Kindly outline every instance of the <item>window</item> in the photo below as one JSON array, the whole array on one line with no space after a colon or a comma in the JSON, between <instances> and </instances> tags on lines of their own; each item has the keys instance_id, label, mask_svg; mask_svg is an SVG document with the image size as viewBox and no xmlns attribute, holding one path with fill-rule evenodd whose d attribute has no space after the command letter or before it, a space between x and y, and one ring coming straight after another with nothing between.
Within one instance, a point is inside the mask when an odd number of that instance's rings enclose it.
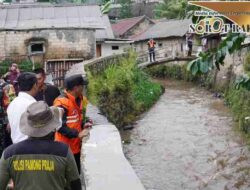
<instances>
[{"instance_id":1,"label":"window","mask_svg":"<svg viewBox=\"0 0 250 190\"><path fill-rule=\"evenodd\" d=\"M31 42L29 46L29 53L32 54L38 54L46 52L45 51L44 42Z\"/></svg>"},{"instance_id":2,"label":"window","mask_svg":"<svg viewBox=\"0 0 250 190\"><path fill-rule=\"evenodd\" d=\"M119 50L119 46L112 46L112 50Z\"/></svg>"}]
</instances>

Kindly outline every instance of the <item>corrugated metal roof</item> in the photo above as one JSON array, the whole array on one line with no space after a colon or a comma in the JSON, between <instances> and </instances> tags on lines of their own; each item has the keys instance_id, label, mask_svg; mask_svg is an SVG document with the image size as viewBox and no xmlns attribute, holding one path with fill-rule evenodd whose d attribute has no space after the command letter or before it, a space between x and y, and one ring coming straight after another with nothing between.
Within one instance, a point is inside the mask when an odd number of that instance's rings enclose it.
<instances>
[{"instance_id":1,"label":"corrugated metal roof","mask_svg":"<svg viewBox=\"0 0 250 190\"><path fill-rule=\"evenodd\" d=\"M162 21L158 22L153 26L144 32L138 35L132 36L131 39L135 41L147 40L148 39L153 38L157 38L176 37L181 37L185 35L189 28L189 25L193 22L189 19L185 19L183 20L174 20Z\"/></svg>"},{"instance_id":2,"label":"corrugated metal roof","mask_svg":"<svg viewBox=\"0 0 250 190\"><path fill-rule=\"evenodd\" d=\"M32 4L28 5L10 5L0 6L0 30L21 30L36 29L59 28L104 28L102 16L99 6L95 6L69 5L59 5L37 4Z\"/></svg>"},{"instance_id":3,"label":"corrugated metal roof","mask_svg":"<svg viewBox=\"0 0 250 190\"><path fill-rule=\"evenodd\" d=\"M111 26L109 19L107 15L105 15L102 17L103 21L104 26L105 24L105 29L97 29L96 32L96 38L98 42L98 40L109 39L113 39L115 38Z\"/></svg>"}]
</instances>

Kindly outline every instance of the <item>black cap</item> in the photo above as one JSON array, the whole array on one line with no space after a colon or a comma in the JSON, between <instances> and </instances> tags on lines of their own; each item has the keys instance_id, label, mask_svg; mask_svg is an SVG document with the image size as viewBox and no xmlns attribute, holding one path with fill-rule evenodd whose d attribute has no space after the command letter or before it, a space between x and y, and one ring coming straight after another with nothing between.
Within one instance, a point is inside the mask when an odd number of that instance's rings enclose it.
<instances>
[{"instance_id":1,"label":"black cap","mask_svg":"<svg viewBox=\"0 0 250 190\"><path fill-rule=\"evenodd\" d=\"M64 85L67 90L71 90L76 86L83 85L81 86L88 85L88 83L87 79L83 78L83 76L79 74L80 75L75 75L68 77L64 80Z\"/></svg>"}]
</instances>

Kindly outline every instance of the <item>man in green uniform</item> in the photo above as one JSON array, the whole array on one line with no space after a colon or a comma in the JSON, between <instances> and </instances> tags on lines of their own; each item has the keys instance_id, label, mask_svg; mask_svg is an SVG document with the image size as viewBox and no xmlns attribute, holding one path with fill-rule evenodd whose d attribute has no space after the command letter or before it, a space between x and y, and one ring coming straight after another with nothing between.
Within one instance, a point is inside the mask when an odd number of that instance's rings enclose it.
<instances>
[{"instance_id":1,"label":"man in green uniform","mask_svg":"<svg viewBox=\"0 0 250 190\"><path fill-rule=\"evenodd\" d=\"M69 147L65 144L51 140L51 133L61 127L62 123L61 119L63 112L60 108L50 107L43 101L32 103L22 115L20 122L20 131L29 137L28 139L10 146L4 150L0 163L0 190L5 190L10 179L12 179L14 184L14 189L23 190L64 190L69 184L72 190L81 190L81 184L76 164L72 153Z\"/></svg>"}]
</instances>

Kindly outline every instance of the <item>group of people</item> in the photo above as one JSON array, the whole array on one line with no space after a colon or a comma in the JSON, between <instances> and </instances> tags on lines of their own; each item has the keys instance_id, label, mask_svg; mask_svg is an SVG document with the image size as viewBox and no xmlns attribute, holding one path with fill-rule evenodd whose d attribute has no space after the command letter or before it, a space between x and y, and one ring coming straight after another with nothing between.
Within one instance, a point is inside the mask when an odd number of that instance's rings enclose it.
<instances>
[{"instance_id":1,"label":"group of people","mask_svg":"<svg viewBox=\"0 0 250 190\"><path fill-rule=\"evenodd\" d=\"M0 114L0 129L3 131L2 146L4 148L0 162L0 190L5 190L8 185L20 190L46 189L57 190L71 189L78 190L82 189L82 185L79 176L81 172L80 160L81 140L89 135L89 130L93 124L92 120L86 117L87 98L83 96L84 87L89 82L80 75L76 75L66 78L64 82L65 91L61 94L58 88L45 82L46 77L45 72L42 68L36 69L32 72L19 72L17 64L12 64L8 73L3 76L2 84L3 84L0 100L2 111Z\"/></svg>"}]
</instances>

